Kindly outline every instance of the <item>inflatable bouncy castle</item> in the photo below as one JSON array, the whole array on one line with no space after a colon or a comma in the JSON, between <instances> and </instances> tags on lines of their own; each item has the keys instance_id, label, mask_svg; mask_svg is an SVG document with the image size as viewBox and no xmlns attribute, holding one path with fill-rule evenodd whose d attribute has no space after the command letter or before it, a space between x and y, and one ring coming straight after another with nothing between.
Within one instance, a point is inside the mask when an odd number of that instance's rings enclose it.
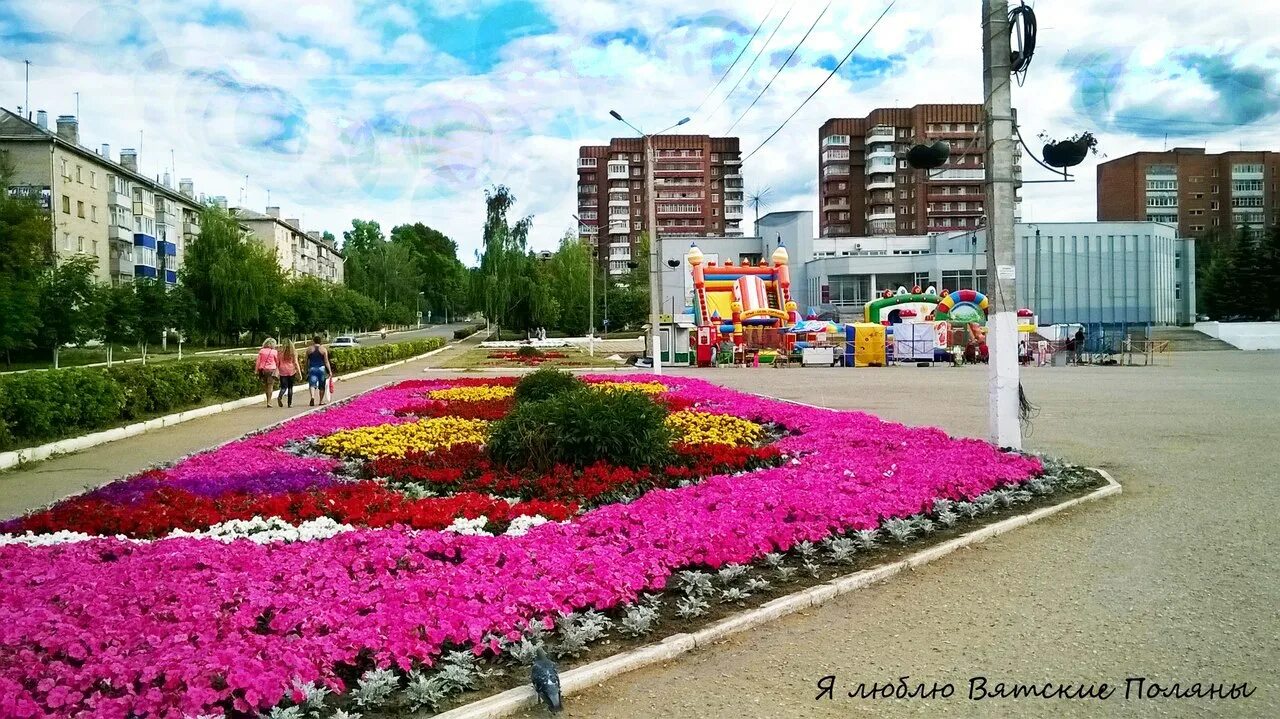
<instances>
[{"instance_id":1,"label":"inflatable bouncy castle","mask_svg":"<svg viewBox=\"0 0 1280 719\"><path fill-rule=\"evenodd\" d=\"M707 261L695 242L685 257L691 269L694 291L693 306L695 323L699 328L699 345L710 339L713 344L730 338L736 346L744 344L746 333L752 329L780 330L799 321L797 306L791 297L787 250L780 244L768 261L762 259L757 267L747 263L736 265L729 259L722 264Z\"/></svg>"}]
</instances>

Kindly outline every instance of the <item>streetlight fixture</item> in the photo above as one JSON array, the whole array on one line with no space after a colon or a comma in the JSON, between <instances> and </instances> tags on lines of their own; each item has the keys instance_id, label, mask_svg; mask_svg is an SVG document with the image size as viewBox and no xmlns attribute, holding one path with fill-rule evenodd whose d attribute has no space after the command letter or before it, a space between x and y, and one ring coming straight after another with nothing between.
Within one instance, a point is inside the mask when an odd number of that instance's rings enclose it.
<instances>
[{"instance_id":1,"label":"streetlight fixture","mask_svg":"<svg viewBox=\"0 0 1280 719\"><path fill-rule=\"evenodd\" d=\"M685 117L669 127L657 133L647 134L626 120L616 110L610 110L609 114L642 136L644 143L646 163L645 187L647 200L646 205L646 224L648 228L650 243L649 251L650 299L651 348L654 374L661 375L660 319L662 306L661 249L661 241L656 220L655 187L654 177L655 167L655 158L652 139L656 136L689 122L690 118Z\"/></svg>"}]
</instances>

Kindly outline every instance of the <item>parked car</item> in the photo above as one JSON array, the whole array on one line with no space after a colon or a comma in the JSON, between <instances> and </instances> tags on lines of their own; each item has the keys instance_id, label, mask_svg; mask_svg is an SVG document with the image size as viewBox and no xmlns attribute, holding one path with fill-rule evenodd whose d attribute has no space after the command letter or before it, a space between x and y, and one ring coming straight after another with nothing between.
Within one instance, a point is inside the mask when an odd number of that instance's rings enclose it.
<instances>
[{"instance_id":1,"label":"parked car","mask_svg":"<svg viewBox=\"0 0 1280 719\"><path fill-rule=\"evenodd\" d=\"M356 347L360 344L355 336L339 336L331 342L330 346L335 348Z\"/></svg>"}]
</instances>

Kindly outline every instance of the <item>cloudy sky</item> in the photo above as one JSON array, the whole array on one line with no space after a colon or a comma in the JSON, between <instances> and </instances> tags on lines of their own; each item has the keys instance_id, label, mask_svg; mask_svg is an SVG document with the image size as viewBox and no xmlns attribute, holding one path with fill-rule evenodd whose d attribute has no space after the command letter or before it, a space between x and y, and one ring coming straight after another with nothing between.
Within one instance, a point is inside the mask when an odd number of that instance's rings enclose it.
<instances>
[{"instance_id":1,"label":"cloudy sky","mask_svg":"<svg viewBox=\"0 0 1280 719\"><path fill-rule=\"evenodd\" d=\"M74 113L78 91L83 145L139 148L143 171L195 178L196 190L259 210L270 202L311 228L341 232L354 216L393 224L422 220L454 237L469 260L481 233L484 187L502 183L514 190L521 213L535 215L533 245L549 249L574 222L576 147L631 132L607 115L614 108L645 130L657 130L691 114L690 132L722 134L735 123L745 153L753 150L818 86L883 8L885 3L812 0L437 0L433 2L337 0L293 3L258 0L137 0L127 3L0 0L0 105L13 109L24 102L24 60L31 60L31 105L54 116ZM1125 3L1096 0L1038 1L1039 48L1026 83L1013 93L1027 141L1042 131L1060 137L1087 129L1097 132L1106 157L1174 145L1280 149L1280 3L1269 0L1216 4L1195 0ZM900 0L838 73L790 123L744 165L747 190L770 188L767 210L816 209L817 129L828 117L861 115L878 106L981 101L980 12L977 0ZM1023 187L1025 220L1094 220L1094 158L1089 159L1073 184L1033 184ZM746 111L826 6L822 20L753 108ZM742 58L715 92L709 92L741 52ZM1026 179L1047 176L1028 166Z\"/></svg>"}]
</instances>

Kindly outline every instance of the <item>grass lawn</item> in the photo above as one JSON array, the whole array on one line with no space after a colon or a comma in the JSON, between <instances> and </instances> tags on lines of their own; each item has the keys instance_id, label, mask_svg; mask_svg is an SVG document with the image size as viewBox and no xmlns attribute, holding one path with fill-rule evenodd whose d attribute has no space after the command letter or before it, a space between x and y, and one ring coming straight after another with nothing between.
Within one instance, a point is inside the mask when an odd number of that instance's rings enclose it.
<instances>
[{"instance_id":1,"label":"grass lawn","mask_svg":"<svg viewBox=\"0 0 1280 719\"><path fill-rule=\"evenodd\" d=\"M105 363L107 359L106 349L102 347L64 348L59 354L59 366L65 368ZM43 358L28 355L14 359L11 364L6 364L0 355L0 373L13 371L39 369L51 369L53 365L51 357ZM177 344L170 344L166 351L158 344L148 347L147 362L174 360L178 358ZM116 346L113 353L113 362L136 361L141 358L141 353L136 346ZM206 347L202 345L184 344L182 358L207 358L215 355L197 353L226 349L216 346Z\"/></svg>"},{"instance_id":2,"label":"grass lawn","mask_svg":"<svg viewBox=\"0 0 1280 719\"><path fill-rule=\"evenodd\" d=\"M509 359L501 355L512 355L515 350L505 350L481 348L476 347L451 356L439 367L450 369L510 368L551 366L561 368L604 367L620 367L620 363L610 361L604 358L613 353L605 353L598 347L594 359L586 351L573 347L567 347L544 350L544 354L551 355L538 362Z\"/></svg>"}]
</instances>

